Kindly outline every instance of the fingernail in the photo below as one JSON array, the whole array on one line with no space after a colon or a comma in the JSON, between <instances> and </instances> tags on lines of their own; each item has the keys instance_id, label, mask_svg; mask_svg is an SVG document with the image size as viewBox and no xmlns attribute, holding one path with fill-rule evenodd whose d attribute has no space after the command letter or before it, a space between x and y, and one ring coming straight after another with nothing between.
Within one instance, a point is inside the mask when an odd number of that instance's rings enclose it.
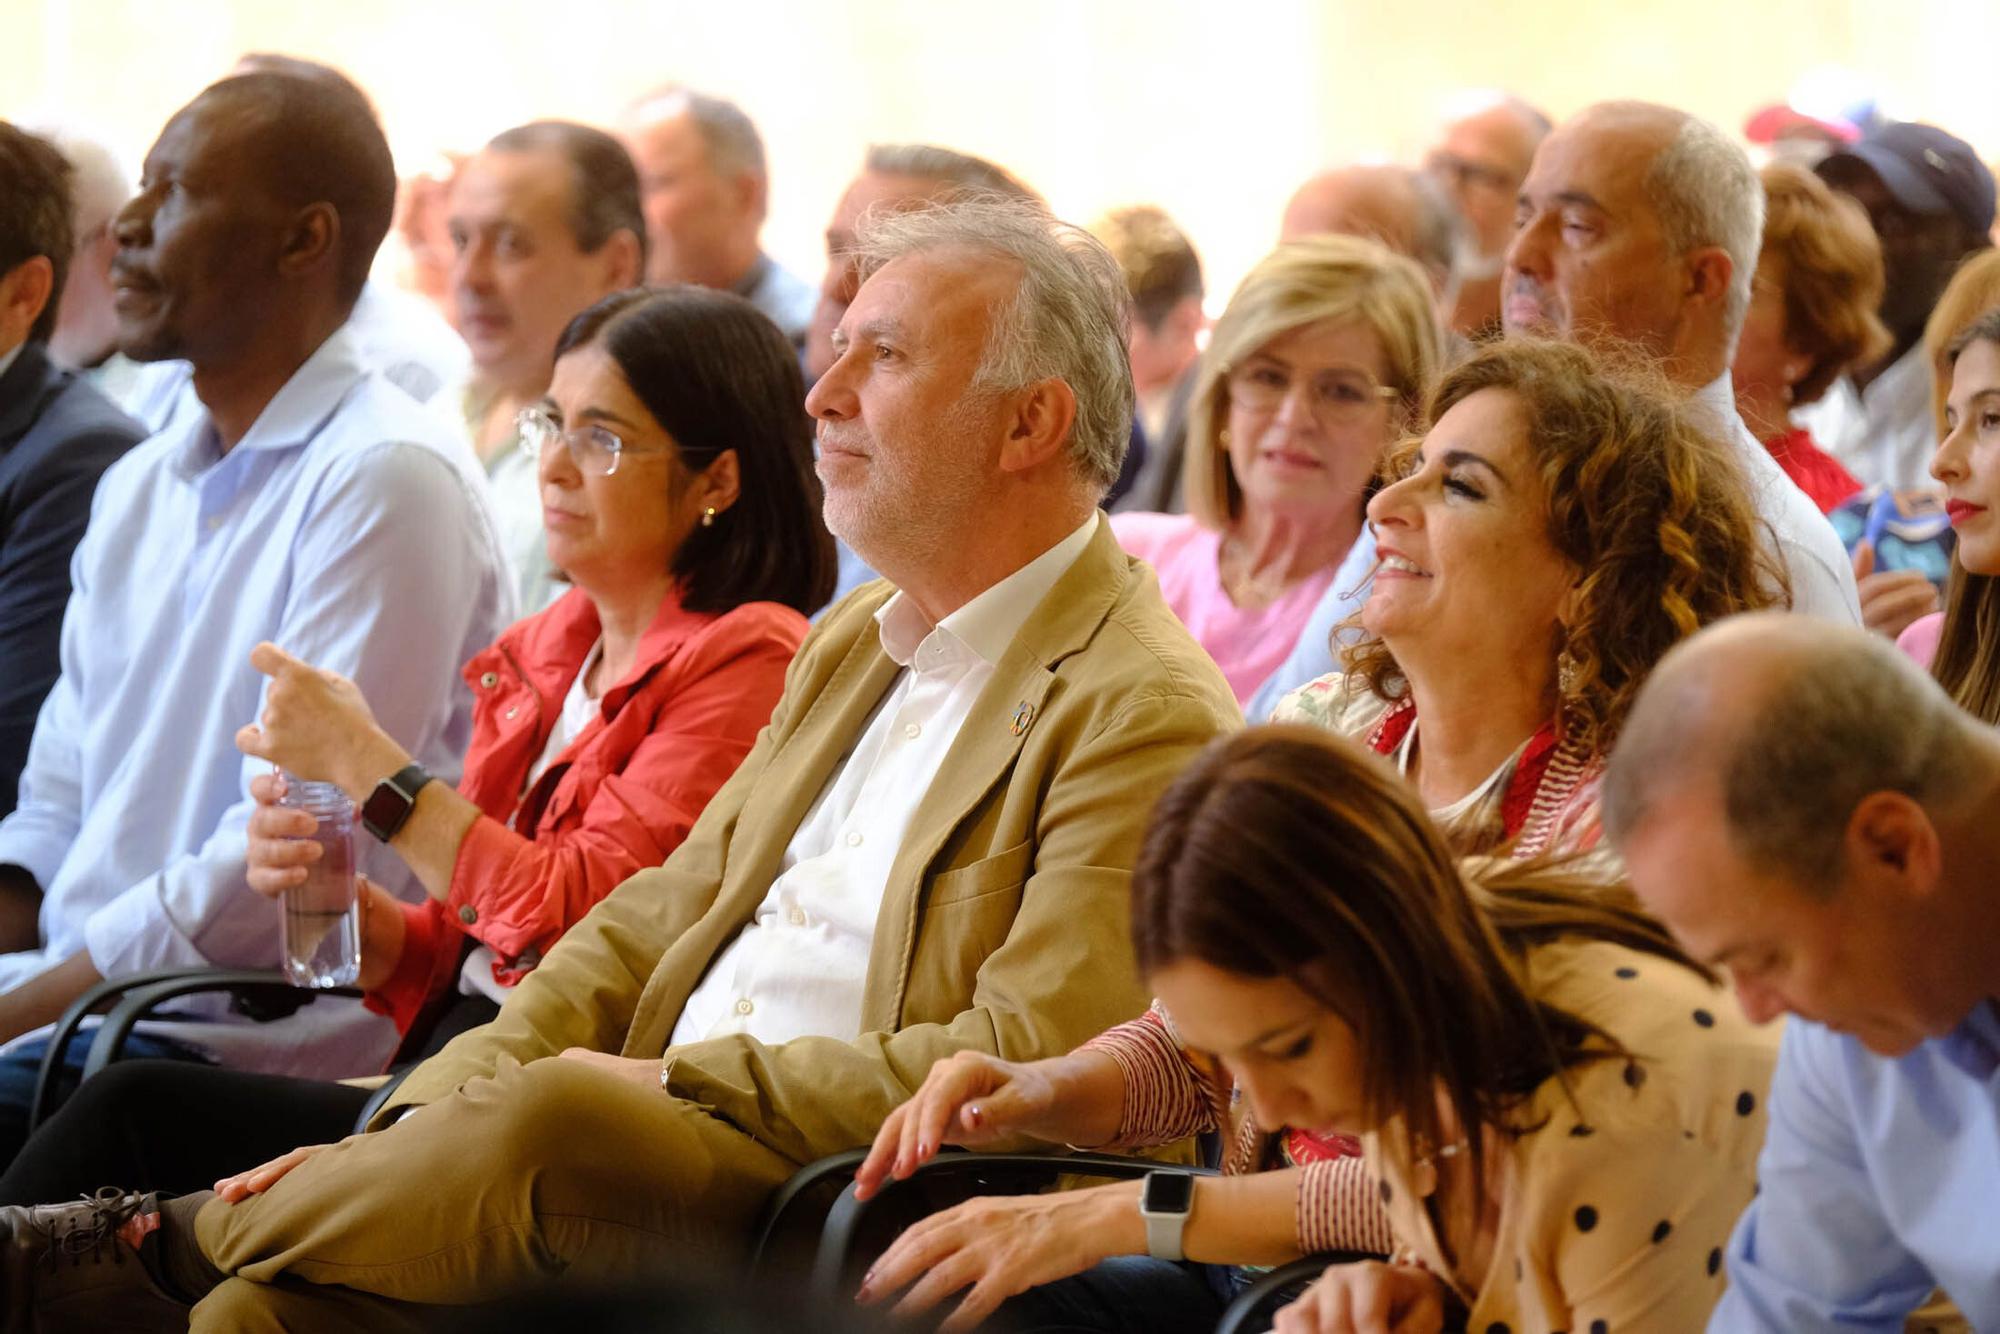
<instances>
[{"instance_id":1,"label":"fingernail","mask_svg":"<svg viewBox=\"0 0 2000 1334\"><path fill-rule=\"evenodd\" d=\"M918 1150L919 1156L927 1158L935 1153L935 1146L927 1140L919 1143Z\"/></svg>"},{"instance_id":2,"label":"fingernail","mask_svg":"<svg viewBox=\"0 0 2000 1334\"><path fill-rule=\"evenodd\" d=\"M970 1125L977 1127L983 1123L984 1115L983 1110L977 1103L967 1107L967 1118Z\"/></svg>"}]
</instances>

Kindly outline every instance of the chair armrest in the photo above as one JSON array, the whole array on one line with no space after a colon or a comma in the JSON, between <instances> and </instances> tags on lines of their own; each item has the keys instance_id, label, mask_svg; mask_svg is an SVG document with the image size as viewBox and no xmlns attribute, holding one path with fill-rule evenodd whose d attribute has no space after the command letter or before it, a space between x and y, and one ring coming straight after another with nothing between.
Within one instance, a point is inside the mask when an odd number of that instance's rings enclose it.
<instances>
[{"instance_id":1,"label":"chair armrest","mask_svg":"<svg viewBox=\"0 0 2000 1334\"><path fill-rule=\"evenodd\" d=\"M271 970L205 969L178 973L132 989L111 1009L94 1038L81 1076L86 1080L118 1057L135 1024L163 1004L186 996L222 991L234 993L237 1005L252 1014L261 1005L267 1018L283 1017L322 995L361 996L360 990L349 987L312 989L295 986L282 972Z\"/></svg>"},{"instance_id":2,"label":"chair armrest","mask_svg":"<svg viewBox=\"0 0 2000 1334\"><path fill-rule=\"evenodd\" d=\"M357 1116L352 1133L358 1134L366 1132L369 1123L393 1095L410 1072L417 1067L415 1062L392 1071L382 1083L374 1089Z\"/></svg>"},{"instance_id":3,"label":"chair armrest","mask_svg":"<svg viewBox=\"0 0 2000 1334\"><path fill-rule=\"evenodd\" d=\"M873 1207L920 1183L946 1181L969 1184L966 1195L1029 1193L1064 1175L1099 1176L1125 1180L1140 1178L1155 1170L1178 1170L1194 1175L1217 1175L1214 1169L1165 1163L1152 1159L1088 1152L959 1153L943 1152L901 1182L888 1182L877 1196L866 1202L858 1200L852 1183L842 1192L827 1215L814 1265L809 1291L819 1303L835 1303L843 1299L856 1243Z\"/></svg>"},{"instance_id":4,"label":"chair armrest","mask_svg":"<svg viewBox=\"0 0 2000 1334\"><path fill-rule=\"evenodd\" d=\"M62 1065L83 1020L126 992L189 975L189 969L164 969L147 971L101 981L88 989L65 1009L51 1029L38 1073L36 1091L29 1110L27 1130L30 1135L51 1112L57 1086L56 1072Z\"/></svg>"},{"instance_id":5,"label":"chair armrest","mask_svg":"<svg viewBox=\"0 0 2000 1334\"><path fill-rule=\"evenodd\" d=\"M1330 1266L1383 1258L1363 1252L1329 1252L1306 1257L1269 1270L1238 1293L1225 1310L1214 1334L1243 1334L1269 1329L1269 1320L1291 1288L1315 1279Z\"/></svg>"}]
</instances>

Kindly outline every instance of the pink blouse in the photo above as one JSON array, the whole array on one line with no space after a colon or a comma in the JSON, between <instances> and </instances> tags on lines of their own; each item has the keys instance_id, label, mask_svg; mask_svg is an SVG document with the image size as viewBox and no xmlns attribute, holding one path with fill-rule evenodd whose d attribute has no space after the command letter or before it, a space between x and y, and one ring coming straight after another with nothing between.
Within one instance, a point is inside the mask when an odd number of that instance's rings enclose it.
<instances>
[{"instance_id":1,"label":"pink blouse","mask_svg":"<svg viewBox=\"0 0 2000 1334\"><path fill-rule=\"evenodd\" d=\"M1113 532L1124 550L1154 567L1165 601L1206 652L1217 662L1241 706L1247 704L1267 678L1285 661L1333 577L1332 567L1296 584L1268 607L1248 612L1235 606L1221 584L1218 561L1221 533L1205 528L1188 515L1130 512L1110 516Z\"/></svg>"}]
</instances>

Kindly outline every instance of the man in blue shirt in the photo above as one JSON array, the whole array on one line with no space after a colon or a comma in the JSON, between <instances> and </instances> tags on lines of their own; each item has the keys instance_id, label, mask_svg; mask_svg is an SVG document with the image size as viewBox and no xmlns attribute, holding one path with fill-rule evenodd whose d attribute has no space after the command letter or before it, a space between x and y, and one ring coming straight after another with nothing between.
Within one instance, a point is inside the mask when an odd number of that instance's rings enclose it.
<instances>
[{"instance_id":1,"label":"man in blue shirt","mask_svg":"<svg viewBox=\"0 0 2000 1334\"><path fill-rule=\"evenodd\" d=\"M276 911L243 884L248 780L260 767L235 751L234 731L259 713L262 679L249 665L250 650L265 639L356 680L392 733L432 770L451 776L470 734L470 700L456 669L510 620L512 595L472 457L408 395L366 370L343 327L390 221L395 181L389 149L365 99L324 81L260 72L215 84L170 120L148 157L140 192L117 217L116 303L123 351L139 360L186 359L205 413L144 442L104 474L73 568L75 590L62 625L62 674L37 719L18 808L0 828L0 1042L35 1033L100 978L164 967L276 965L280 931ZM336 1078L380 1066L395 1034L355 1003L322 1001L268 1026L226 1022L223 1013L162 1027L155 1036L246 1067ZM39 1040L0 1057L0 1162L18 1148ZM364 848L362 870L407 891L394 859Z\"/></svg>"},{"instance_id":2,"label":"man in blue shirt","mask_svg":"<svg viewBox=\"0 0 2000 1334\"><path fill-rule=\"evenodd\" d=\"M1806 618L1769 614L1723 623L1669 654L1642 692L1612 757L1604 795L1605 828L1626 859L1635 890L1695 957L1730 972L1746 1014L1760 1021L1791 1013L1769 1099L1759 1196L1744 1213L1728 1249L1729 1286L1709 1328L1718 1331L1896 1331L1935 1288L1942 1288L1977 1329L2000 1328L2000 1008L2000 737L1957 709L1934 682L1879 637Z\"/></svg>"}]
</instances>

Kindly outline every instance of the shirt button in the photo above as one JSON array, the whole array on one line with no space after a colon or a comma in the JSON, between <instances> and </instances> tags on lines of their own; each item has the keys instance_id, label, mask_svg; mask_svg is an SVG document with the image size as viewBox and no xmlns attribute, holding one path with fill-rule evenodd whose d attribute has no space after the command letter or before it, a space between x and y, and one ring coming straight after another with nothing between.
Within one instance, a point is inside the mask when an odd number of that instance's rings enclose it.
<instances>
[{"instance_id":1,"label":"shirt button","mask_svg":"<svg viewBox=\"0 0 2000 1334\"><path fill-rule=\"evenodd\" d=\"M908 739L915 740L920 736L922 730L920 725L914 722L906 725L904 729L904 734Z\"/></svg>"},{"instance_id":2,"label":"shirt button","mask_svg":"<svg viewBox=\"0 0 2000 1334\"><path fill-rule=\"evenodd\" d=\"M788 914L789 921L796 926L804 926L807 921L807 915L804 910L794 907Z\"/></svg>"},{"instance_id":3,"label":"shirt button","mask_svg":"<svg viewBox=\"0 0 2000 1334\"><path fill-rule=\"evenodd\" d=\"M743 998L738 1000L735 1005L736 1014L747 1016L753 1012L754 1006L751 1000L747 998Z\"/></svg>"},{"instance_id":4,"label":"shirt button","mask_svg":"<svg viewBox=\"0 0 2000 1334\"><path fill-rule=\"evenodd\" d=\"M845 841L848 847L859 847L863 841L863 835L857 831L847 833Z\"/></svg>"},{"instance_id":5,"label":"shirt button","mask_svg":"<svg viewBox=\"0 0 2000 1334\"><path fill-rule=\"evenodd\" d=\"M491 689L497 684L498 680L497 673L489 671L482 674L480 678L480 685L484 688Z\"/></svg>"},{"instance_id":6,"label":"shirt button","mask_svg":"<svg viewBox=\"0 0 2000 1334\"><path fill-rule=\"evenodd\" d=\"M458 916L461 922L467 925L471 925L477 922L478 916L476 909L468 904L461 906L458 910Z\"/></svg>"},{"instance_id":7,"label":"shirt button","mask_svg":"<svg viewBox=\"0 0 2000 1334\"><path fill-rule=\"evenodd\" d=\"M206 528L212 532L218 529L222 525L223 519L219 514L215 516L210 516L206 521Z\"/></svg>"}]
</instances>

